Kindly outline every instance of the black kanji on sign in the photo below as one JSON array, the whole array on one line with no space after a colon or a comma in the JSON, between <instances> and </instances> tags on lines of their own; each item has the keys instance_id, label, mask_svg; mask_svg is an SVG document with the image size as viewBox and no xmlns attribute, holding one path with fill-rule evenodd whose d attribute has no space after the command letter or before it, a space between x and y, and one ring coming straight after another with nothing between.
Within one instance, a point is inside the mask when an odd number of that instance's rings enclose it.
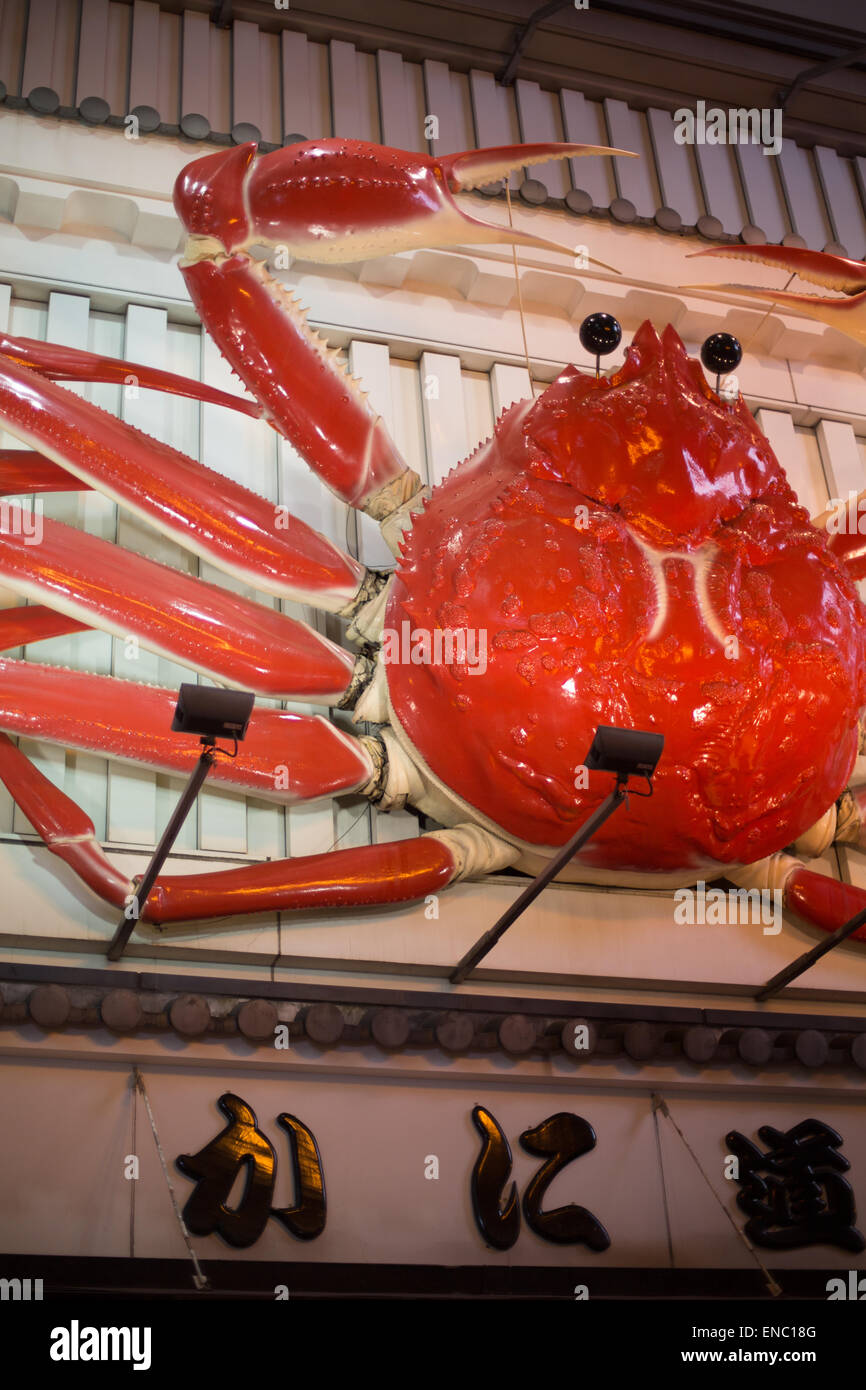
<instances>
[{"instance_id":1,"label":"black kanji on sign","mask_svg":"<svg viewBox=\"0 0 866 1390\"><path fill-rule=\"evenodd\" d=\"M195 1155L182 1155L176 1159L177 1168L197 1184L182 1211L187 1230L196 1235L218 1234L236 1249L250 1246L261 1236L271 1215L299 1239L313 1239L324 1230L326 1211L324 1183L318 1149L312 1132L293 1115L281 1114L277 1121L287 1133L294 1174L296 1206L277 1210L271 1207L276 1178L276 1152L268 1139L259 1129L255 1113L239 1096L225 1092L217 1102L230 1124ZM245 1185L238 1205L231 1209L227 1203L238 1174L245 1169Z\"/></svg>"},{"instance_id":2,"label":"black kanji on sign","mask_svg":"<svg viewBox=\"0 0 866 1390\"><path fill-rule=\"evenodd\" d=\"M808 1118L784 1133L768 1125L759 1127L758 1136L767 1147L764 1153L738 1131L729 1132L726 1139L730 1152L739 1159L739 1206L749 1217L744 1232L756 1245L773 1249L793 1249L815 1244L830 1244L855 1253L866 1249L864 1237L855 1227L856 1213L853 1189L842 1175L851 1165L839 1151L844 1141L836 1131L819 1120Z\"/></svg>"},{"instance_id":3,"label":"black kanji on sign","mask_svg":"<svg viewBox=\"0 0 866 1390\"><path fill-rule=\"evenodd\" d=\"M524 1192L523 1213L529 1227L545 1240L559 1244L586 1244L591 1250L602 1251L610 1246L610 1237L596 1217L584 1207L572 1204L547 1211L542 1210L542 1200L553 1179L566 1165L595 1147L596 1135L591 1125L581 1117L560 1111L521 1135L519 1140L526 1151L538 1156L547 1156L547 1160L529 1182ZM512 1169L512 1157L507 1138L493 1115L483 1107L476 1105L472 1113L473 1122L484 1142L472 1172L471 1195L476 1224L487 1243L500 1250L509 1249L519 1237L520 1213L516 1184L512 1183L508 1198L503 1205L504 1188Z\"/></svg>"}]
</instances>

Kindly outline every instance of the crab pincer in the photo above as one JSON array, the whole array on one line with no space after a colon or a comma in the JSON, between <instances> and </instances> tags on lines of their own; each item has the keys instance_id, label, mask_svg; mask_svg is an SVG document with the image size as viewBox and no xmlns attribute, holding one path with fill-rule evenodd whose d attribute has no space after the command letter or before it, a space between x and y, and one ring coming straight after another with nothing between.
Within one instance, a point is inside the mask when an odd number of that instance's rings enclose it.
<instances>
[{"instance_id":1,"label":"crab pincer","mask_svg":"<svg viewBox=\"0 0 866 1390\"><path fill-rule=\"evenodd\" d=\"M289 146L257 158L254 143L210 154L186 166L175 183L174 205L190 236L180 268L197 312L227 361L259 403L271 426L287 438L337 496L381 521L417 496L421 480L402 460L366 396L334 351L306 323L306 309L247 252L254 245L280 247L301 260L329 263L357 261L418 247L503 242L562 252L568 250L529 231L479 220L457 205L453 194L494 182L516 168L558 158L627 152L578 144L554 143L508 146L433 157L347 139L322 139Z\"/></svg>"},{"instance_id":2,"label":"crab pincer","mask_svg":"<svg viewBox=\"0 0 866 1390\"><path fill-rule=\"evenodd\" d=\"M778 267L803 280L837 292L835 296L821 297L786 290L762 289L735 284L685 286L684 288L721 288L767 303L793 307L809 317L826 324L866 346L866 264L849 258L805 248L788 247L781 245L725 245L709 248L692 254L696 256L716 255Z\"/></svg>"},{"instance_id":3,"label":"crab pincer","mask_svg":"<svg viewBox=\"0 0 866 1390\"><path fill-rule=\"evenodd\" d=\"M256 158L256 146L250 143L194 161L181 172L174 189L174 205L191 238L186 254L187 260L242 250L253 244L286 246L294 257L317 262L351 262L421 246L426 248L459 243L507 242L558 251L568 250L535 234L475 218L456 204L453 194L485 186L526 165L586 155L630 156L627 151L574 143L541 143L498 147L433 157L348 139L322 139L288 146Z\"/></svg>"}]
</instances>

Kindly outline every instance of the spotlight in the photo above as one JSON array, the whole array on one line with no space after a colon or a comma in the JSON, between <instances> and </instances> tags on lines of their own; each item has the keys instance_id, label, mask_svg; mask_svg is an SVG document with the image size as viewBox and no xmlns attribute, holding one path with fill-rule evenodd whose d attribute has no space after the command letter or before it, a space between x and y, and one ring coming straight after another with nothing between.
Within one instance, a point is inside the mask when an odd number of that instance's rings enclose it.
<instances>
[{"instance_id":1,"label":"spotlight","mask_svg":"<svg viewBox=\"0 0 866 1390\"><path fill-rule=\"evenodd\" d=\"M587 769L616 773L616 783L605 799L495 923L466 953L448 977L452 984L462 983L470 973L550 881L554 879L613 813L631 795L652 796L652 777L662 752L665 737L655 733L627 730L609 726L598 726L584 764ZM625 786L631 775L645 776L650 790L645 793L634 793Z\"/></svg>"},{"instance_id":2,"label":"spotlight","mask_svg":"<svg viewBox=\"0 0 866 1390\"><path fill-rule=\"evenodd\" d=\"M171 729L176 732L200 735L202 750L181 797L143 876L135 881L135 891L127 902L124 914L107 949L108 960L116 961L120 958L137 922L143 917L147 901L162 868L219 752L227 752L214 747L217 739L231 739L235 741L235 756L238 742L245 737L255 699L252 693L185 683L180 686Z\"/></svg>"},{"instance_id":3,"label":"spotlight","mask_svg":"<svg viewBox=\"0 0 866 1390\"><path fill-rule=\"evenodd\" d=\"M625 780L630 776L640 776L651 779L663 751L664 735L644 731L628 730L610 726L598 726L584 764L588 770L614 772L619 779Z\"/></svg>"},{"instance_id":4,"label":"spotlight","mask_svg":"<svg viewBox=\"0 0 866 1390\"><path fill-rule=\"evenodd\" d=\"M186 683L180 685L178 701L171 727L172 731L199 735L210 742L220 738L242 741L245 736L256 696L246 692Z\"/></svg>"}]
</instances>

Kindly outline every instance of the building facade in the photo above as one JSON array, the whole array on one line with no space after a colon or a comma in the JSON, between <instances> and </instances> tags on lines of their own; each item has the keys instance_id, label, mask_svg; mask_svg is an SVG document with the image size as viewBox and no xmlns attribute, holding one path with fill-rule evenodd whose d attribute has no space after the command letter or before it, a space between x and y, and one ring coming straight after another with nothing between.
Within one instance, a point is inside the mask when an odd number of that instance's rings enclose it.
<instances>
[{"instance_id":1,"label":"building facade","mask_svg":"<svg viewBox=\"0 0 866 1390\"><path fill-rule=\"evenodd\" d=\"M86 892L0 788L0 1051L6 1119L0 1146L0 1277L44 1279L50 1289L217 1290L282 1297L326 1293L530 1293L567 1298L645 1293L827 1297L827 1281L862 1269L866 1171L866 950L843 942L784 990L758 1001L761 987L820 937L797 917L682 921L671 892L558 883L546 889L464 984L450 984L452 968L525 886L506 871L406 906L260 914L162 929L139 924L119 963L105 960L117 915ZM812 517L866 486L866 347L787 306L755 304L723 281L782 289L788 277L768 267L686 259L711 244L765 241L866 257L866 88L862 59L796 86L802 73L856 49L855 16L840 2L816 45L806 8L763 6L760 22L700 4L686 27L660 3L638 17L625 5L570 7L529 30L530 5L366 5L166 4L145 0L0 0L0 330L166 369L235 393L238 386L197 319L176 265L185 239L170 198L181 167L202 154L255 139L263 152L302 139L341 135L433 155L517 142L568 140L635 151L640 159L585 158L518 170L509 183L460 197L467 212L538 234L569 252L491 245L412 250L332 268L284 258L273 270L308 305L310 323L349 360L410 466L432 486L490 434L503 408L545 388L567 364L593 369L577 330L590 313L615 314L626 346L643 320L673 325L693 356L712 332L731 332L743 343L739 388ZM74 386L99 405L290 510L374 568L394 567L376 527L329 494L290 445L261 422L141 387L133 375L124 384ZM168 869L194 873L418 836L419 819L407 809L382 814L359 797L286 807L208 786L179 837ZM130 876L142 872L182 789L180 780L22 736L22 749L91 819L108 856ZM198 675L129 641L91 630L48 640L3 655L173 688ZM223 586L233 583L94 491L46 494L43 513ZM802 1185L810 1161L824 1195L800 1222L762 1213L761 1180L789 1165ZM700 108L764 112L760 141L711 143L681 117ZM863 852L830 844L810 866L831 878L866 889ZM339 641L338 620L287 602L283 609Z\"/></svg>"}]
</instances>

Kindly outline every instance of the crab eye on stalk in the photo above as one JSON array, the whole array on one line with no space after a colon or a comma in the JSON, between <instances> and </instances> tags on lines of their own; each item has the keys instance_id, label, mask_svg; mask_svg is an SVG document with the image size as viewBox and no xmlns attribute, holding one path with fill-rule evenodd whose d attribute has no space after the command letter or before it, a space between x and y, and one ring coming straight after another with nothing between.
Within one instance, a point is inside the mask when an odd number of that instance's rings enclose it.
<instances>
[{"instance_id":1,"label":"crab eye on stalk","mask_svg":"<svg viewBox=\"0 0 866 1390\"><path fill-rule=\"evenodd\" d=\"M581 324L579 331L579 340L585 350L596 356L596 375L598 378L600 357L616 350L622 338L622 329L620 323L610 313L598 312L588 316Z\"/></svg>"},{"instance_id":2,"label":"crab eye on stalk","mask_svg":"<svg viewBox=\"0 0 866 1390\"><path fill-rule=\"evenodd\" d=\"M716 390L719 394L721 376L733 372L742 360L743 352L738 339L730 333L719 332L709 336L704 342L701 349L701 360L706 370L716 374Z\"/></svg>"}]
</instances>

